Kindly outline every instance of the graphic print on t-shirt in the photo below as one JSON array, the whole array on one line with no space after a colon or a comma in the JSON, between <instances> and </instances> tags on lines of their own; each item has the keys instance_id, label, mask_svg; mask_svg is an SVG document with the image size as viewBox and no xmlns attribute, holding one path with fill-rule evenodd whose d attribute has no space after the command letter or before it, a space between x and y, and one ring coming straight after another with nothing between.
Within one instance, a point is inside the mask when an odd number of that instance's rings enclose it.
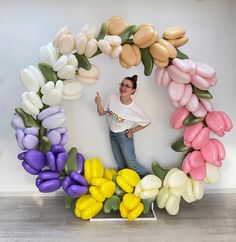
<instances>
[{"instance_id":1,"label":"graphic print on t-shirt","mask_svg":"<svg viewBox=\"0 0 236 242\"><path fill-rule=\"evenodd\" d=\"M105 110L109 117L108 122L109 120L109 126L110 130L116 133L118 132L122 132L138 125L144 126L150 123L150 119L148 117L143 111L133 100L131 104L126 105L122 104L120 100L120 95L118 94L113 93L108 97L106 102L104 106L104 110Z\"/></svg>"},{"instance_id":2,"label":"graphic print on t-shirt","mask_svg":"<svg viewBox=\"0 0 236 242\"><path fill-rule=\"evenodd\" d=\"M123 118L118 116L117 114L110 110L108 110L109 117L116 121L116 122L120 123L124 122L124 119Z\"/></svg>"}]
</instances>

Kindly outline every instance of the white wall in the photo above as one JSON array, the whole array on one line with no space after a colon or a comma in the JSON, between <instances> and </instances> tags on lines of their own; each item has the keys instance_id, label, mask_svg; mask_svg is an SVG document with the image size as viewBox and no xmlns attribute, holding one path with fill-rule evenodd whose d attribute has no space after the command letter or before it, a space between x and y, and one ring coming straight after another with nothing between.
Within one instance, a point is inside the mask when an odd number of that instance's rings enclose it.
<instances>
[{"instance_id":1,"label":"white wall","mask_svg":"<svg viewBox=\"0 0 236 242\"><path fill-rule=\"evenodd\" d=\"M184 27L190 40L188 44L181 48L183 52L189 55L193 60L207 63L216 68L219 82L211 91L214 96L213 102L216 110L222 110L229 114L235 124L236 117L235 104L236 80L235 82L236 30L235 26L236 18L236 1L231 0L212 0L206 1L182 0L176 1L172 0L118 1L105 0L95 1L64 1L60 0L54 1L43 0L39 1L10 1L0 1L0 53L1 57L0 80L0 172L0 194L7 194L19 192L27 193L36 192L34 184L34 177L24 171L16 157L19 152L14 136L14 132L9 125L15 107L20 105L20 96L24 90L19 79L19 71L31 64L38 65L39 47L51 41L58 30L66 24L77 34L86 23L99 25L110 17L116 15L123 16L131 24L137 24L147 22L153 23L160 35L168 26L179 25ZM94 96L97 90L103 96L104 100L110 92L117 90L119 82L125 75L139 74L138 89L135 99L144 109L152 120L152 125L139 133L135 134L136 153L140 162L150 169L152 162L156 160L166 167L176 166L182 156L171 150L170 145L176 138L180 136L181 132L171 129L169 122L171 113L174 109L171 104L165 89L154 84L154 73L149 77L144 77L142 65L128 70L121 68L118 62L101 55L90 61L101 68L101 78L95 85L86 87L81 98L75 101L64 102L66 113L68 118L67 123L69 130L69 142L67 147L75 146L87 157L99 156L106 167L116 167L110 148L106 119L97 116L94 101ZM227 153L227 157L223 162L221 181L215 185L207 186L207 189L219 189L216 191L236 189L236 178L235 174L236 166L236 130L219 139L224 143Z\"/></svg>"}]
</instances>

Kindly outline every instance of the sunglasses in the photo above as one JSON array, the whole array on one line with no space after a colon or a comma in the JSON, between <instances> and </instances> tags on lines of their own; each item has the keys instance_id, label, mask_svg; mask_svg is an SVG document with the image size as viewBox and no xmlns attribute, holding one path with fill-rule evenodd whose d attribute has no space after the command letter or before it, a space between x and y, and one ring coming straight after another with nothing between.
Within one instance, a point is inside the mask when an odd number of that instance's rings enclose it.
<instances>
[{"instance_id":1,"label":"sunglasses","mask_svg":"<svg viewBox=\"0 0 236 242\"><path fill-rule=\"evenodd\" d=\"M127 89L129 88L133 88L133 87L127 84L124 84L123 82L119 84L121 88L122 87L123 87Z\"/></svg>"}]
</instances>

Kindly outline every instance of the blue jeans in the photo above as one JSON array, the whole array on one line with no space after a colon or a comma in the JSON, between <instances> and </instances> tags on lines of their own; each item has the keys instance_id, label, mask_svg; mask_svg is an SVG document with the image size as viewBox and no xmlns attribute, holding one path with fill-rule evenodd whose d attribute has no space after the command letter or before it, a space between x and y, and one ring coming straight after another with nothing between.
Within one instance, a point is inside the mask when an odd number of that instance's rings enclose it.
<instances>
[{"instance_id":1,"label":"blue jeans","mask_svg":"<svg viewBox=\"0 0 236 242\"><path fill-rule=\"evenodd\" d=\"M127 167L133 170L134 170L142 177L150 173L147 169L138 163L136 158L133 138L129 138L126 133L126 131L122 132L115 133L110 130L110 137L111 145L115 160L116 160L118 166L118 170L120 170Z\"/></svg>"}]
</instances>

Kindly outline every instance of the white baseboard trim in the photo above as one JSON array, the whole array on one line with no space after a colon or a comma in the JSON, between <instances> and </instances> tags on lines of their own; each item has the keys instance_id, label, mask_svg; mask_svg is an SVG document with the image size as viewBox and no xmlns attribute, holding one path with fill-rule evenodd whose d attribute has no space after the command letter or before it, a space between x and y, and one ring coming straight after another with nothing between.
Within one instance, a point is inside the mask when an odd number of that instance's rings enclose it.
<instances>
[{"instance_id":1,"label":"white baseboard trim","mask_svg":"<svg viewBox=\"0 0 236 242\"><path fill-rule=\"evenodd\" d=\"M6 191L2 192L0 190L0 197L51 197L64 196L65 194L65 192L61 191L49 193L42 193L38 191L8 191L10 192Z\"/></svg>"},{"instance_id":2,"label":"white baseboard trim","mask_svg":"<svg viewBox=\"0 0 236 242\"><path fill-rule=\"evenodd\" d=\"M229 193L228 194L232 193L236 193L236 188L232 188L228 189L206 189L204 190L204 194L225 194Z\"/></svg>"},{"instance_id":3,"label":"white baseboard trim","mask_svg":"<svg viewBox=\"0 0 236 242\"><path fill-rule=\"evenodd\" d=\"M65 192L61 191L59 191L51 193L41 193L38 191L0 191L0 197L49 197L64 196L65 194ZM233 189L206 189L204 190L204 194L225 194L236 193L236 188L231 188Z\"/></svg>"}]
</instances>

